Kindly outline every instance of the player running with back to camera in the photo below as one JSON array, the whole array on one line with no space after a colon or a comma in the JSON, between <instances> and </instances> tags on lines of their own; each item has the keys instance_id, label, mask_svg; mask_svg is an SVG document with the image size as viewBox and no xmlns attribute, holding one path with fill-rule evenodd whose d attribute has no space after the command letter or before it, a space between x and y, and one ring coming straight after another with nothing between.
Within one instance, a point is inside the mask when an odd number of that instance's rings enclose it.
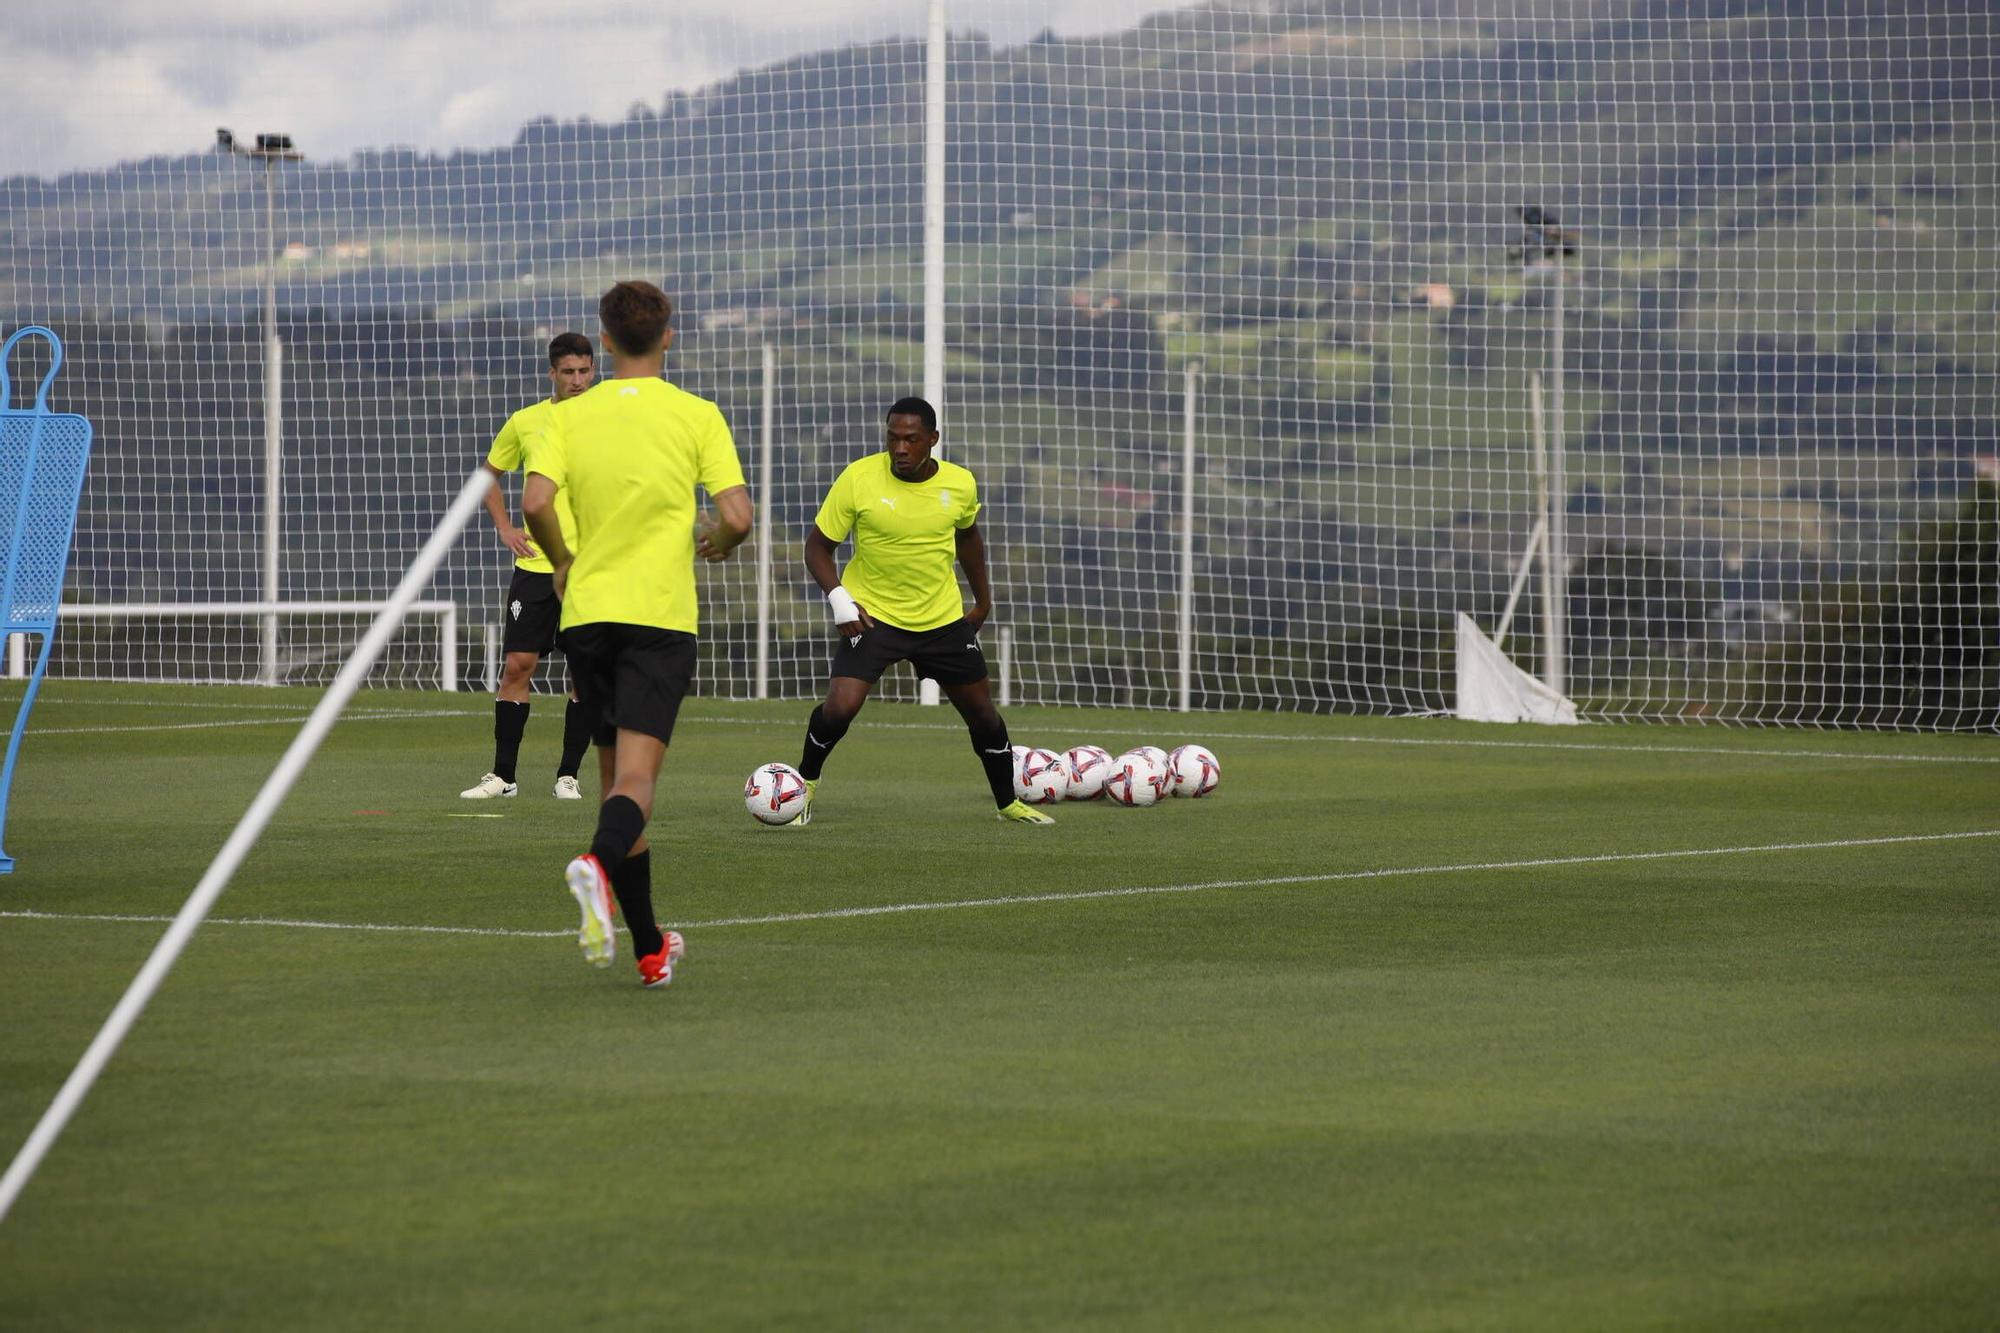
<instances>
[{"instance_id":1,"label":"player running with back to camera","mask_svg":"<svg viewBox=\"0 0 2000 1333\"><path fill-rule=\"evenodd\" d=\"M493 765L489 772L460 796L466 800L516 796L518 751L531 707L531 682L541 658L555 648L561 605L554 588L552 562L511 521L498 478L521 467L525 442L540 430L551 408L588 389L597 375L590 341L577 332L557 334L548 347L552 397L513 413L496 437L483 465L496 479L486 498L486 509L502 542L517 557L505 602L504 661L495 704ZM576 775L590 739L588 720L571 688L566 706L562 752L553 791L558 799L583 799ZM566 497L557 497L557 516L566 539L574 546L574 528Z\"/></svg>"},{"instance_id":2,"label":"player running with back to camera","mask_svg":"<svg viewBox=\"0 0 2000 1333\"><path fill-rule=\"evenodd\" d=\"M752 505L731 433L718 406L662 379L663 355L672 338L670 300L650 282L619 282L599 302L603 341L613 360L613 377L555 408L528 450L522 507L534 537L553 562L556 591L563 597L561 642L599 750L603 800L591 848L568 862L564 881L583 912L578 939L587 962L608 967L616 954L610 904L614 894L631 935L642 985L669 984L685 945L678 932L660 932L653 911L647 828L661 765L696 664L697 602L693 560L722 561L751 532ZM697 486L713 500L716 517L697 534ZM561 529L557 503L566 494L575 526L575 546Z\"/></svg>"},{"instance_id":3,"label":"player running with back to camera","mask_svg":"<svg viewBox=\"0 0 2000 1333\"><path fill-rule=\"evenodd\" d=\"M811 713L799 768L807 787L807 805L791 826L810 824L823 766L888 666L907 659L920 676L936 680L966 723L1002 820L1025 824L1050 825L1054 820L1015 797L1013 752L1005 725L992 700L987 667L976 636L993 609L983 537L975 523L980 507L973 473L931 455L940 438L933 405L914 397L898 400L886 414L885 449L849 464L831 487L805 540L805 567L824 592L838 633L825 700ZM854 553L843 574L836 573L835 551L852 532ZM962 565L975 600L971 609L964 607L953 563Z\"/></svg>"}]
</instances>

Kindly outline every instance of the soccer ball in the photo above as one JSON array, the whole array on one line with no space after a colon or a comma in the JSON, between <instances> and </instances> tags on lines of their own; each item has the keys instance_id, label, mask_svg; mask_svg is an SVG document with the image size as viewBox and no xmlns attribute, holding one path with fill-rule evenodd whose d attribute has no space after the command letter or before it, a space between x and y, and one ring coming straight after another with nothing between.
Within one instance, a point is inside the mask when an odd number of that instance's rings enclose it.
<instances>
[{"instance_id":1,"label":"soccer ball","mask_svg":"<svg viewBox=\"0 0 2000 1333\"><path fill-rule=\"evenodd\" d=\"M1113 760L1104 787L1105 794L1117 805L1139 808L1151 806L1161 798L1166 782L1165 770L1142 751L1129 751Z\"/></svg>"},{"instance_id":2,"label":"soccer ball","mask_svg":"<svg viewBox=\"0 0 2000 1333\"><path fill-rule=\"evenodd\" d=\"M797 770L783 763L761 765L751 773L744 787L745 806L752 816L766 825L784 825L796 819L805 809L807 797L805 781Z\"/></svg>"},{"instance_id":3,"label":"soccer ball","mask_svg":"<svg viewBox=\"0 0 2000 1333\"><path fill-rule=\"evenodd\" d=\"M1173 750L1170 756L1171 792L1174 797L1201 798L1213 792L1219 783L1220 771L1219 762L1213 752L1198 744L1184 744Z\"/></svg>"},{"instance_id":4,"label":"soccer ball","mask_svg":"<svg viewBox=\"0 0 2000 1333\"><path fill-rule=\"evenodd\" d=\"M1067 764L1063 756L1045 749L1031 748L1017 758L1014 786L1017 799L1036 805L1058 803L1066 795L1069 785Z\"/></svg>"},{"instance_id":5,"label":"soccer ball","mask_svg":"<svg viewBox=\"0 0 2000 1333\"><path fill-rule=\"evenodd\" d=\"M1098 799L1103 795L1105 782L1112 769L1112 757L1109 752L1096 745L1082 745L1069 750L1066 755L1069 780L1067 800L1082 801Z\"/></svg>"},{"instance_id":6,"label":"soccer ball","mask_svg":"<svg viewBox=\"0 0 2000 1333\"><path fill-rule=\"evenodd\" d=\"M1136 747L1119 756L1115 762L1121 764L1128 759L1142 760L1151 766L1149 771L1156 799L1165 799L1172 792L1173 778L1169 754L1158 747L1149 745Z\"/></svg>"}]
</instances>

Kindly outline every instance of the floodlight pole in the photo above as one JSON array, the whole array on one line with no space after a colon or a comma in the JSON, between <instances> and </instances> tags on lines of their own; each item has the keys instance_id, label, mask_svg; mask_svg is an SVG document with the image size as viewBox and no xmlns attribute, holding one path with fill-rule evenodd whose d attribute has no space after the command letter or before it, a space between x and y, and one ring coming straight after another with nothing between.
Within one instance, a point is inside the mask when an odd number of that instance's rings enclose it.
<instances>
[{"instance_id":1,"label":"floodlight pole","mask_svg":"<svg viewBox=\"0 0 2000 1333\"><path fill-rule=\"evenodd\" d=\"M282 410L283 352L276 326L276 281L279 258L275 217L275 157L267 155L263 159L266 236L266 267L263 308L264 364L265 473L262 563L262 595L265 602L281 601L279 546L280 517L282 508ZM263 684L273 687L279 683L278 654L278 617L274 614L263 618L261 663Z\"/></svg>"},{"instance_id":2,"label":"floodlight pole","mask_svg":"<svg viewBox=\"0 0 2000 1333\"><path fill-rule=\"evenodd\" d=\"M1545 602L1544 683L1559 696L1565 692L1567 582L1566 530L1567 489L1565 475L1565 344L1567 272L1563 257L1568 243L1560 241L1554 248L1554 295L1551 306L1550 359L1548 529L1544 556L1550 592Z\"/></svg>"},{"instance_id":3,"label":"floodlight pole","mask_svg":"<svg viewBox=\"0 0 2000 1333\"><path fill-rule=\"evenodd\" d=\"M264 170L265 234L265 268L263 294L265 477L261 564L262 601L274 604L282 600L280 582L280 532L283 502L283 416L282 412L283 350L277 330L276 284L280 260L275 215L276 166L281 162L302 160L289 135L264 132L256 136L254 148L240 145L231 130L217 129L217 144L221 151L259 161ZM261 629L260 680L265 685L278 685L278 615L265 615Z\"/></svg>"},{"instance_id":4,"label":"floodlight pole","mask_svg":"<svg viewBox=\"0 0 2000 1333\"><path fill-rule=\"evenodd\" d=\"M923 228L924 304L923 394L942 420L944 415L945 217L947 35L944 0L929 0L926 51ZM920 684L920 702L930 706L941 702L938 683L926 677Z\"/></svg>"}]
</instances>

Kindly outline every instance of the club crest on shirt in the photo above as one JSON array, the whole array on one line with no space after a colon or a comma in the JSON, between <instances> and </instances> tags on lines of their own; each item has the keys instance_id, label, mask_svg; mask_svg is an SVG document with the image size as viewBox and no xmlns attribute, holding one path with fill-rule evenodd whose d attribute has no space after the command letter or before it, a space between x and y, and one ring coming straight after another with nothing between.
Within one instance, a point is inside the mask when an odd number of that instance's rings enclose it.
<instances>
[{"instance_id":1,"label":"club crest on shirt","mask_svg":"<svg viewBox=\"0 0 2000 1333\"><path fill-rule=\"evenodd\" d=\"M941 488L938 493L938 500L941 508L949 508L952 498L951 491L947 488Z\"/></svg>"}]
</instances>

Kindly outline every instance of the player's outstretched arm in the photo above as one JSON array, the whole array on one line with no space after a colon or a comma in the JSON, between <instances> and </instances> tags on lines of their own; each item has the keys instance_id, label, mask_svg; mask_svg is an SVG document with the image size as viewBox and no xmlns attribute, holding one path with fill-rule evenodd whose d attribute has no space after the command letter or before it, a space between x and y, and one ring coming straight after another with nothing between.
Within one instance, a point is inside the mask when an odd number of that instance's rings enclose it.
<instances>
[{"instance_id":1,"label":"player's outstretched arm","mask_svg":"<svg viewBox=\"0 0 2000 1333\"><path fill-rule=\"evenodd\" d=\"M966 619L976 631L982 627L992 612L993 602L983 536L975 523L956 532L955 537L957 559L965 573L976 603L966 613Z\"/></svg>"},{"instance_id":2,"label":"player's outstretched arm","mask_svg":"<svg viewBox=\"0 0 2000 1333\"><path fill-rule=\"evenodd\" d=\"M827 595L840 635L851 638L859 635L874 624L864 608L841 587L835 560L837 544L822 531L816 522L809 526L805 544L805 562L809 574Z\"/></svg>"},{"instance_id":3,"label":"player's outstretched arm","mask_svg":"<svg viewBox=\"0 0 2000 1333\"><path fill-rule=\"evenodd\" d=\"M746 487L738 485L725 490L714 496L715 518L697 537L697 553L702 559L712 562L723 560L749 536L754 522L754 509Z\"/></svg>"}]
</instances>

